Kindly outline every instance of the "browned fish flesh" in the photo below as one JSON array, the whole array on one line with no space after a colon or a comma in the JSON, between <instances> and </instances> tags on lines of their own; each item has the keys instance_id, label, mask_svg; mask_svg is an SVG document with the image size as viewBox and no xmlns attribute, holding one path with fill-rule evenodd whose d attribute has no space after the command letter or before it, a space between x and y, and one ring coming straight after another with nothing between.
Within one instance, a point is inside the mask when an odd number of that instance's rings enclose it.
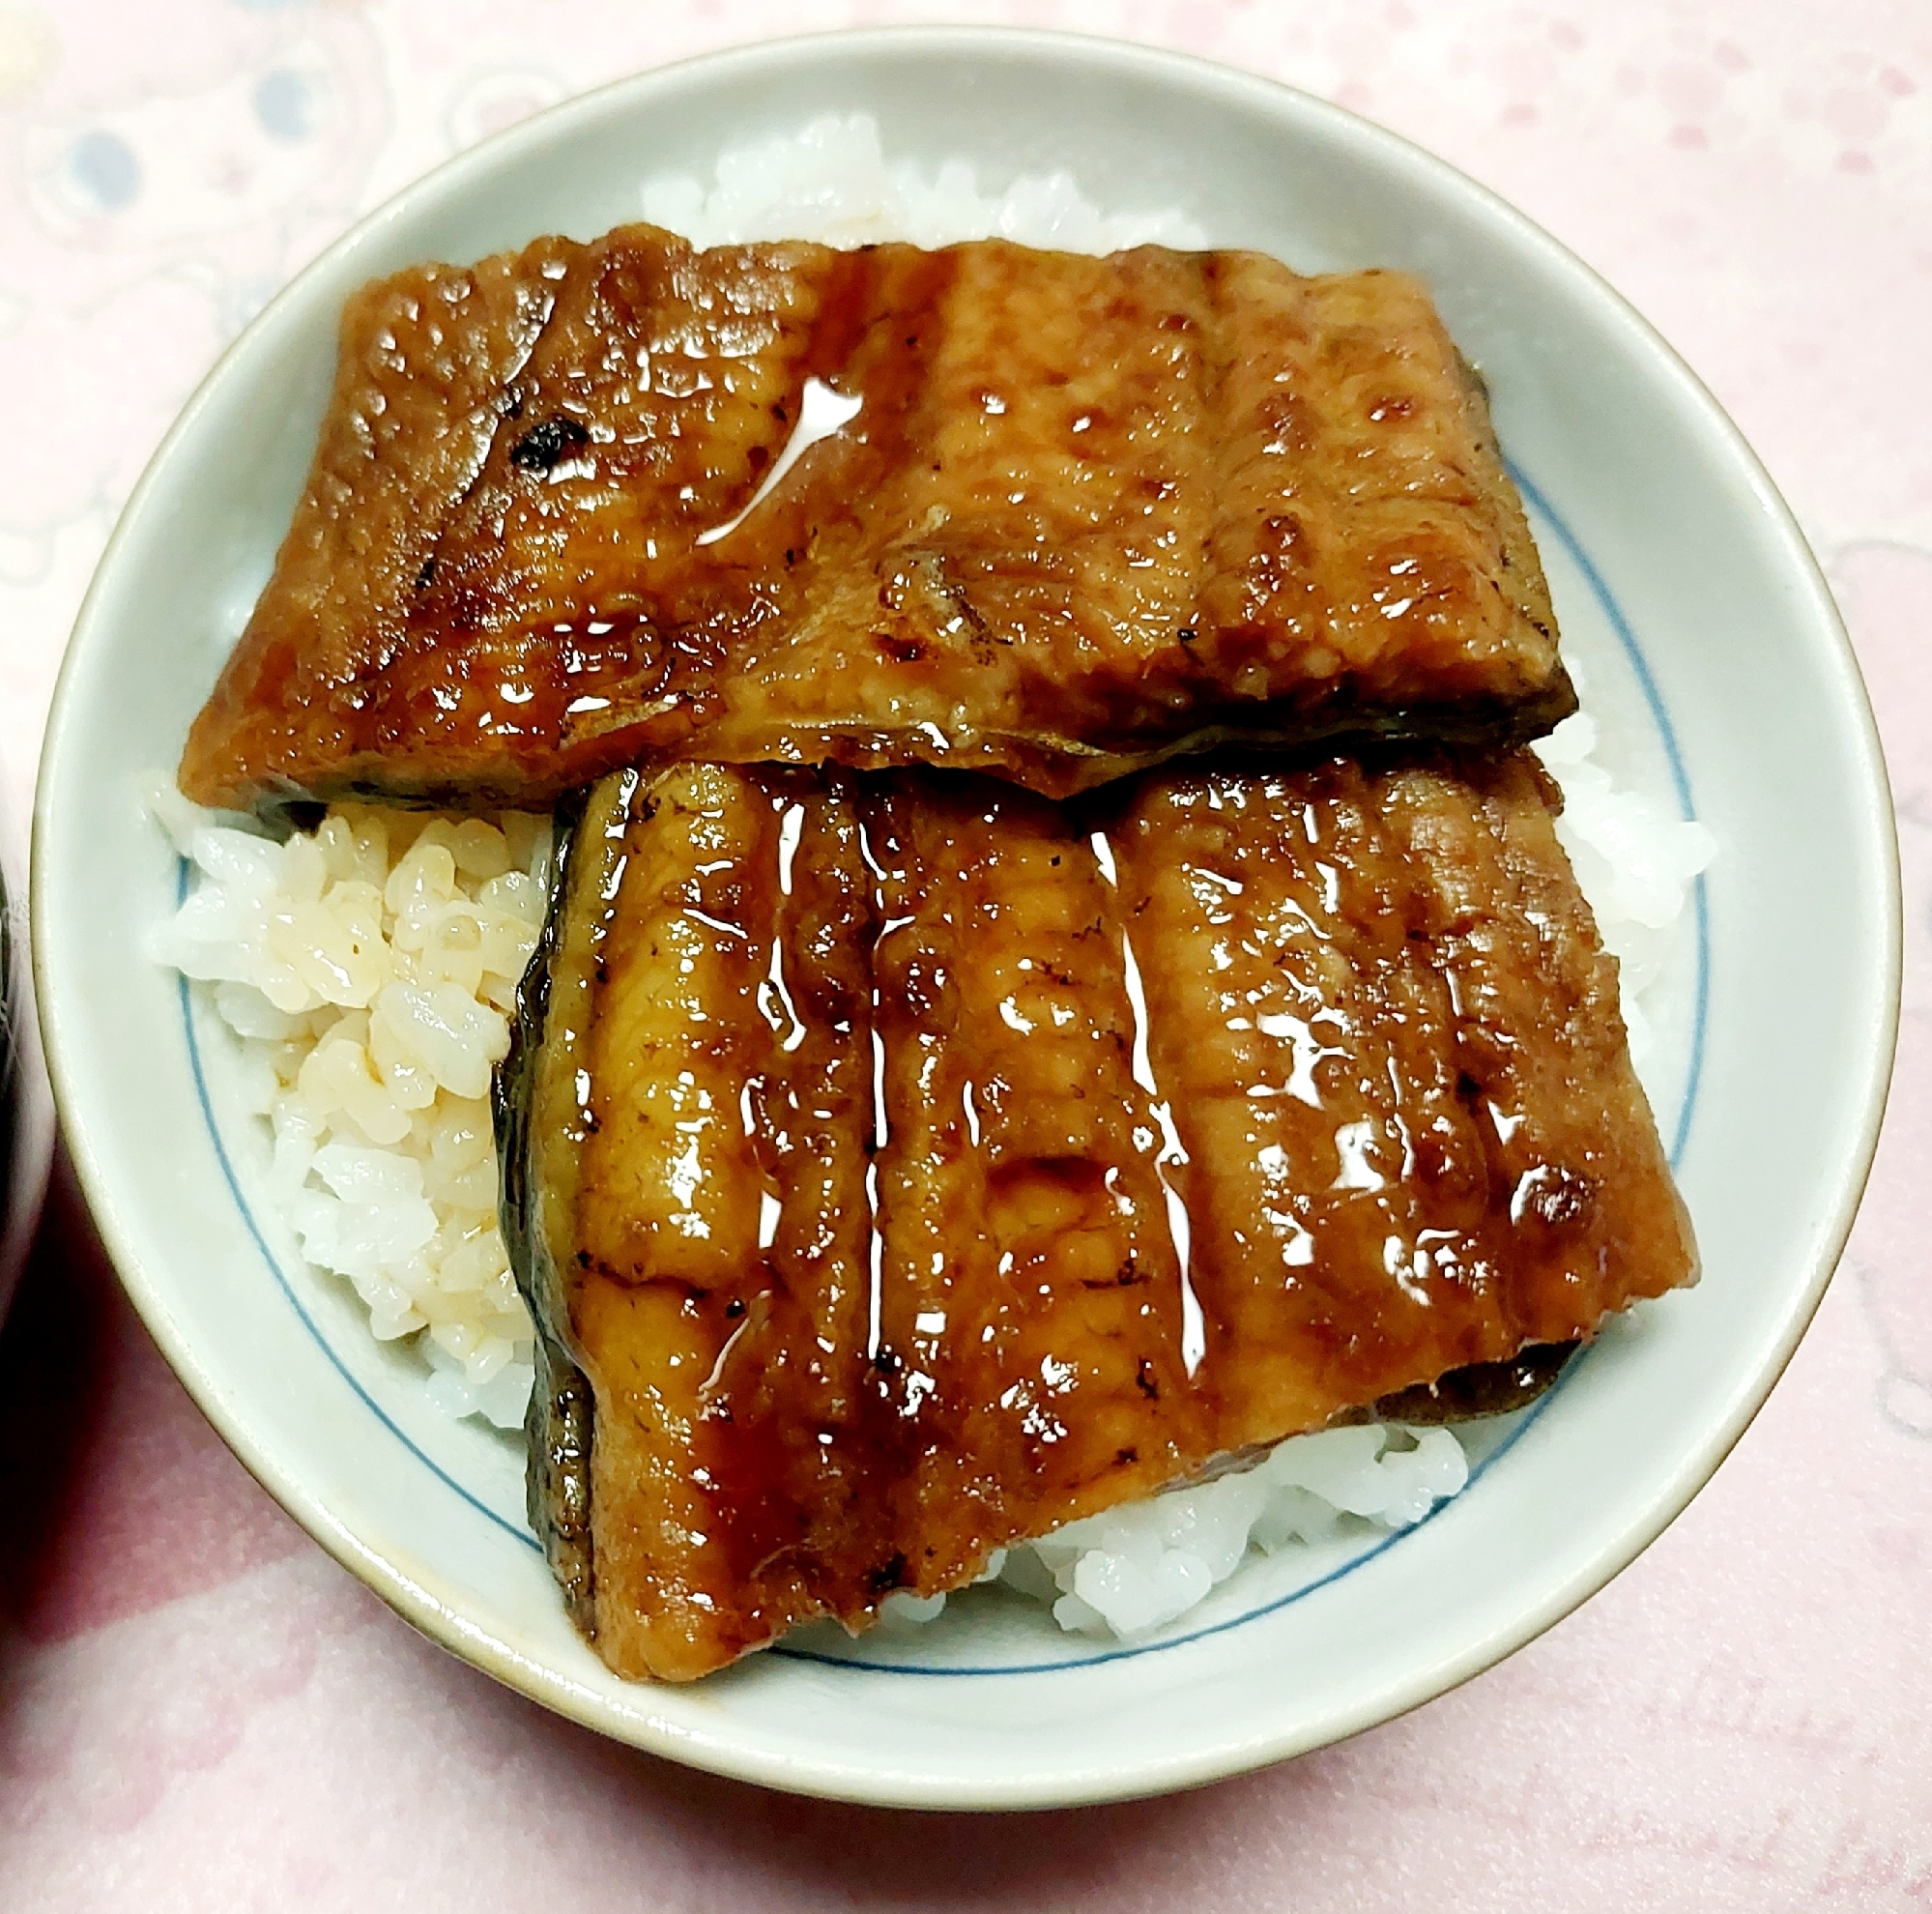
<instances>
[{"instance_id":1,"label":"browned fish flesh","mask_svg":"<svg viewBox=\"0 0 1932 1914\"><path fill-rule=\"evenodd\" d=\"M1343 758L1283 773L1165 772L1076 806L978 777L686 766L615 775L588 798L502 1088L506 1232L543 1337L533 1420L532 1511L582 1628L620 1674L693 1678L820 1614L861 1629L892 1589L937 1592L974 1579L993 1551L1387 1401L1426 1417L1456 1411L1456 1373L1490 1364L1471 1407L1531 1392L1611 1312L1694 1278L1692 1238L1624 1043L1615 974L1553 832L1551 789L1527 754L1367 767Z\"/></svg>"},{"instance_id":2,"label":"browned fish flesh","mask_svg":"<svg viewBox=\"0 0 1932 1914\"><path fill-rule=\"evenodd\" d=\"M323 796L538 804L625 765L681 759L984 768L1057 796L1211 742L1378 735L1508 743L1542 733L1574 706L1533 538L1491 435L1485 396L1417 280L1388 271L1308 277L1257 253L1138 249L1100 259L983 241L937 250L768 243L696 250L668 232L632 226L587 245L553 238L471 269L426 266L363 288L345 310L337 382L310 478L274 572L187 743L180 782L199 801L245 808ZM825 403L845 421L813 444L800 420Z\"/></svg>"}]
</instances>

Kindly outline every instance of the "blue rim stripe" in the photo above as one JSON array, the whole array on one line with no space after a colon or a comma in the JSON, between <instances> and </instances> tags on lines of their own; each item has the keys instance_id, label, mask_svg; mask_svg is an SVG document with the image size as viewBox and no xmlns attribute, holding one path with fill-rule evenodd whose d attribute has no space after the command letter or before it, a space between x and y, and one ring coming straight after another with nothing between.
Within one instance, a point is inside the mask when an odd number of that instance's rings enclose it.
<instances>
[{"instance_id":1,"label":"blue rim stripe","mask_svg":"<svg viewBox=\"0 0 1932 1914\"><path fill-rule=\"evenodd\" d=\"M1185 1647L1247 1625L1293 1605L1368 1565L1462 1497L1516 1444L1581 1366L1595 1355L1594 1345L1566 1365L1556 1383L1524 1411L1506 1438L1471 1470L1464 1488L1409 1527L1396 1531L1313 1581L1238 1616L1159 1641L1128 1645L1072 1660L1007 1664L949 1666L863 1660L777 1643L768 1654L846 1671L949 1678L1071 1672ZM191 1009L188 979L178 980L184 1029L202 1115L229 1190L263 1261L298 1319L355 1395L389 1433L434 1476L486 1520L536 1553L542 1548L526 1524L508 1522L434 1461L377 1404L323 1334L271 1250L242 1189L211 1107ZM1565 551L1581 571L1632 667L1665 749L1682 817L1694 819L1689 778L1664 701L1633 632L1606 583L1565 520L1518 467L1510 465L1511 476L1527 501L1548 522ZM1670 1159L1674 1169L1682 1163L1702 1077L1710 980L1708 904L1705 877L1700 873L1694 886L1697 970L1690 1063ZM187 896L189 864L179 861L178 903Z\"/></svg>"},{"instance_id":2,"label":"blue rim stripe","mask_svg":"<svg viewBox=\"0 0 1932 1914\"><path fill-rule=\"evenodd\" d=\"M1626 656L1632 667L1665 749L1681 817L1687 822L1695 820L1689 778L1659 687L1620 604L1571 528L1537 486L1514 464L1507 464L1510 475L1527 501L1549 522L1565 551L1581 571L1608 620ZM1709 994L1709 906L1706 877L1701 871L1693 882L1693 908L1697 952L1697 973L1690 1062L1670 1154L1673 1170L1681 1164L1702 1076Z\"/></svg>"}]
</instances>

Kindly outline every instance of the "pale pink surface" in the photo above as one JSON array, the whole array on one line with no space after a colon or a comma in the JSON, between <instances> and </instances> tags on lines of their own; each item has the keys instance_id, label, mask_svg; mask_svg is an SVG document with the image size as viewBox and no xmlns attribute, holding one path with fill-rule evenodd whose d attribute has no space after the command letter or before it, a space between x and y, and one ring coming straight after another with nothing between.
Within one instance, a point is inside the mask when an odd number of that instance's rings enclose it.
<instances>
[{"instance_id":1,"label":"pale pink surface","mask_svg":"<svg viewBox=\"0 0 1932 1914\"><path fill-rule=\"evenodd\" d=\"M1932 324L1932 12L1919 0L1623 0L1615 7L1329 1L920 6L704 0L674 9L625 0L15 0L0 7L0 343L14 455L0 464L0 756L18 816L66 627L121 497L211 354L286 276L364 208L464 142L569 91L705 48L814 26L942 18L1075 27L1181 46L1300 84L1378 118L1493 185L1602 270L1687 354L1766 457L1828 565L1872 683L1900 801L1908 915L1906 1012L1892 1112L1850 1259L1784 1383L1714 1484L1650 1552L1574 1618L1468 1688L1346 1747L1180 1800L1012 1821L909 1817L789 1801L677 1771L552 1720L420 1641L295 1531L219 1445L135 1325L64 1188L0 1349L0 1892L6 1908L888 1908L1305 1909L1932 1907L1932 1311L1925 1252L1932 1127L1932 439L1918 409ZM53 184L74 139L105 129L136 155L141 186L115 211ZM254 102L274 72L284 132L269 135Z\"/></svg>"}]
</instances>

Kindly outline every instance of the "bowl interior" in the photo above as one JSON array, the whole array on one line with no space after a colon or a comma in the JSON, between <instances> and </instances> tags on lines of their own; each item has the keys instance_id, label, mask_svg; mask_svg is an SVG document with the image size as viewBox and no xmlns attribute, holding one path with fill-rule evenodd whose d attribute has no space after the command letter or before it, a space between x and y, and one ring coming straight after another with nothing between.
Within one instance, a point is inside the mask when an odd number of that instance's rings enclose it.
<instances>
[{"instance_id":1,"label":"bowl interior","mask_svg":"<svg viewBox=\"0 0 1932 1914\"><path fill-rule=\"evenodd\" d=\"M312 1533L416 1623L505 1681L606 1731L701 1765L809 1791L920 1805L1043 1805L1178 1786L1327 1742L1426 1698L1515 1647L1607 1580L1682 1507L1743 1429L1802 1333L1841 1246L1874 1142L1897 998L1897 899L1889 802L1863 693L1827 594L1785 508L1716 406L1632 313L1553 241L1439 162L1319 102L1176 57L1058 37L943 30L829 37L722 55L621 84L514 130L433 175L360 226L261 315L190 404L130 503L77 625L50 725L36 816L36 957L55 1084L78 1167L127 1284L168 1356L242 1458ZM480 1428L437 1424L401 1358L368 1342L348 1290L307 1271L258 1197L260 1140L225 1098L223 1046L133 933L173 907L183 873L140 796L174 765L187 725L265 579L303 481L331 381L340 303L364 278L426 257L468 259L554 229L587 238L639 214L639 182L666 169L707 176L720 151L831 111L871 113L892 157L973 160L983 186L1063 168L1108 209L1176 205L1218 245L1264 247L1308 270L1388 264L1427 276L1455 335L1490 382L1499 435L1531 498L1570 644L1619 728L1619 766L1707 822L1721 842L1676 968L1653 1091L1703 1247L1701 1288L1618 1321L1532 1418L1499 1434L1479 1482L1418 1529L1311 1579L1245 1592L1149 1648L1110 1652L1052 1643L993 1606L938 1646L884 1637L856 1653L813 1637L686 1690L618 1684L570 1633L521 1517L521 1451Z\"/></svg>"}]
</instances>

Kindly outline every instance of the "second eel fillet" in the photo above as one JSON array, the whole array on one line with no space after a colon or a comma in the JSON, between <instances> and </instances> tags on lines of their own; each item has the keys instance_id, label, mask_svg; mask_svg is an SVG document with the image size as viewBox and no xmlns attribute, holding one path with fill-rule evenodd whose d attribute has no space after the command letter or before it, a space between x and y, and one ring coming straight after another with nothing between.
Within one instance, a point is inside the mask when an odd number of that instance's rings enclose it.
<instances>
[{"instance_id":1,"label":"second eel fillet","mask_svg":"<svg viewBox=\"0 0 1932 1914\"><path fill-rule=\"evenodd\" d=\"M894 1588L932 1593L972 1580L993 1550L1185 1479L1218 1463L1429 1386L1484 1364L1528 1378L1614 1311L1694 1279L1692 1236L1626 1049L1614 972L1552 831L1553 792L1528 755L1370 766L1343 758L1283 774L1160 773L1085 813L983 778L687 766L610 777L587 800L502 1086L506 1233L540 1326L544 1361L533 1408L532 1511L580 1626L619 1673L690 1679L822 1614L862 1629Z\"/></svg>"}]
</instances>

